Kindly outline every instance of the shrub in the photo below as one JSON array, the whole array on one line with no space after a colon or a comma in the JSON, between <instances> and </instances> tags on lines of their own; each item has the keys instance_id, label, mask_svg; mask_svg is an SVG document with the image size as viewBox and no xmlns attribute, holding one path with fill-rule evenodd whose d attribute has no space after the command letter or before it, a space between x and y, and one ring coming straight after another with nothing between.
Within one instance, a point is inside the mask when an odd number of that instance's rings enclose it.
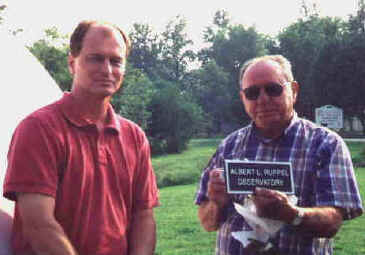
<instances>
[{"instance_id":1,"label":"shrub","mask_svg":"<svg viewBox=\"0 0 365 255\"><path fill-rule=\"evenodd\" d=\"M177 85L169 82L164 81L161 89L156 92L152 99L150 104L151 118L147 130L147 134L152 142L152 152L169 153L178 153L186 149L187 144L189 141L197 131L203 118L202 115L202 111L199 106L190 100L189 97L180 92Z\"/></svg>"}]
</instances>

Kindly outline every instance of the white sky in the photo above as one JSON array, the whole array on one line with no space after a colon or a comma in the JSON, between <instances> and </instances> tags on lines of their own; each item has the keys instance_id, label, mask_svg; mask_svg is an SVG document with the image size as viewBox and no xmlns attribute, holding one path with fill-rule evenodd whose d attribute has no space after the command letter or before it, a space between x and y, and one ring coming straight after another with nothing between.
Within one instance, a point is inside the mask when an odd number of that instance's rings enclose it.
<instances>
[{"instance_id":1,"label":"white sky","mask_svg":"<svg viewBox=\"0 0 365 255\"><path fill-rule=\"evenodd\" d=\"M56 26L62 34L70 34L78 22L84 19L93 18L108 20L119 25L129 32L133 23L148 23L158 32L163 31L167 22L179 14L186 18L188 23L187 32L190 38L197 44L201 43L204 28L211 25L215 12L220 9L226 9L230 15L233 24L255 25L260 32L274 35L298 18L300 14L300 0L222 0L218 1L188 0L179 1L171 0L129 0L125 1L111 0L61 0L0 0L0 6L3 2L8 5L5 18L5 26L14 29L23 27L22 37L32 41L40 39L45 28ZM349 14L355 13L357 5L357 0L316 0L317 4L323 16L339 16L347 18Z\"/></svg>"}]
</instances>

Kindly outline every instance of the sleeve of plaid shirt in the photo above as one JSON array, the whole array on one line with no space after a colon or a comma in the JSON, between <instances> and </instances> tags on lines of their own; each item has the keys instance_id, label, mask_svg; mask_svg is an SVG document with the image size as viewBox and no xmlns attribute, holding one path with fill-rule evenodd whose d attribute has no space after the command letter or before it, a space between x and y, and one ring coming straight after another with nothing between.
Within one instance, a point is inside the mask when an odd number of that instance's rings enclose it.
<instances>
[{"instance_id":1,"label":"sleeve of plaid shirt","mask_svg":"<svg viewBox=\"0 0 365 255\"><path fill-rule=\"evenodd\" d=\"M218 159L219 152L218 154L219 148L214 155L212 157L209 162L207 166L204 170L201 176L200 183L199 187L197 191L195 200L195 204L199 205L203 202L208 200L207 191L208 187L209 175L210 170L215 169L213 168L218 167L217 164Z\"/></svg>"},{"instance_id":2,"label":"sleeve of plaid shirt","mask_svg":"<svg viewBox=\"0 0 365 255\"><path fill-rule=\"evenodd\" d=\"M362 202L357 184L350 153L347 146L341 137L333 136L328 136L318 149L319 163L319 171L317 171L317 181L314 188L316 191L316 200L317 206L331 206L343 208L345 209L344 221L361 215L363 212Z\"/></svg>"},{"instance_id":3,"label":"sleeve of plaid shirt","mask_svg":"<svg viewBox=\"0 0 365 255\"><path fill-rule=\"evenodd\" d=\"M195 204L199 205L203 202L208 200L208 196L207 195L208 190L209 173L212 169L217 168L223 168L224 166L224 161L223 152L228 139L225 139L219 146L216 151L214 155L211 158L207 166L204 170L201 176L200 183L198 187L198 188L195 199Z\"/></svg>"}]
</instances>

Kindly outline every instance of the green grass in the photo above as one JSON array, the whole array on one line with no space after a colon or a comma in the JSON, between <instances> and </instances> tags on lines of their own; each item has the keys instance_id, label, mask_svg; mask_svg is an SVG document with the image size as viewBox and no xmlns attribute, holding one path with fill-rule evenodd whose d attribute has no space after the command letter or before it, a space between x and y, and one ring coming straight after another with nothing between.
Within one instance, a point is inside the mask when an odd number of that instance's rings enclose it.
<instances>
[{"instance_id":1,"label":"green grass","mask_svg":"<svg viewBox=\"0 0 365 255\"><path fill-rule=\"evenodd\" d=\"M186 185L164 188L160 190L161 207L156 208L155 212L157 224L157 240L156 255L186 255L209 254L213 254L215 243L216 233L214 232L208 233L204 231L199 222L197 216L197 207L194 203L194 196L196 189L196 184Z\"/></svg>"},{"instance_id":2,"label":"green grass","mask_svg":"<svg viewBox=\"0 0 365 255\"><path fill-rule=\"evenodd\" d=\"M190 142L187 150L180 154L169 154L169 155L153 157L152 162L156 175L158 187L162 187L179 185L196 183L199 179L203 168L204 168L215 151L217 146L221 139L217 138L218 139L195 139Z\"/></svg>"},{"instance_id":3,"label":"green grass","mask_svg":"<svg viewBox=\"0 0 365 255\"><path fill-rule=\"evenodd\" d=\"M363 215L350 221L345 221L339 232L334 238L335 242L334 253L336 255L361 255L365 254L365 216ZM356 168L356 172L357 180L361 196L364 204L365 194L365 168ZM351 151L353 147L350 145Z\"/></svg>"},{"instance_id":4,"label":"green grass","mask_svg":"<svg viewBox=\"0 0 365 255\"><path fill-rule=\"evenodd\" d=\"M347 146L348 145L351 152L352 159L353 158L359 156L361 153L365 148L365 143L361 142L347 142Z\"/></svg>"},{"instance_id":5,"label":"green grass","mask_svg":"<svg viewBox=\"0 0 365 255\"><path fill-rule=\"evenodd\" d=\"M215 151L217 145L221 139L198 139L191 142L188 150L181 154L155 157L152 160L156 173L159 179L160 196L161 204L155 211L158 230L158 240L156 250L156 255L190 255L201 254L203 255L214 254L216 232L211 233L205 232L199 223L197 216L197 207L194 203L194 198L201 171ZM365 254L365 215L350 221L345 221L341 229L334 238L335 242L335 255L358 255ZM364 202L365 194L365 168L356 168L355 173L356 173L361 195ZM365 146L365 143L348 143L352 157L358 156ZM187 183L190 185L184 185L169 187L175 183L178 184Z\"/></svg>"},{"instance_id":6,"label":"green grass","mask_svg":"<svg viewBox=\"0 0 365 255\"><path fill-rule=\"evenodd\" d=\"M351 151L351 155L353 162L354 165L360 167L364 167L365 165L365 157L364 159L365 153L365 144L360 142L351 142L346 143L349 145Z\"/></svg>"}]
</instances>

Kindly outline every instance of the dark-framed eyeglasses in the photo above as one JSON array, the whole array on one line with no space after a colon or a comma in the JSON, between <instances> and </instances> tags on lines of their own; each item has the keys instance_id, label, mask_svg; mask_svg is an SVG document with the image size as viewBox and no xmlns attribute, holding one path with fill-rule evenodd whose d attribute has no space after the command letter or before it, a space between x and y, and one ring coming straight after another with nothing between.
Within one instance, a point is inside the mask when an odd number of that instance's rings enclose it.
<instances>
[{"instance_id":1,"label":"dark-framed eyeglasses","mask_svg":"<svg viewBox=\"0 0 365 255\"><path fill-rule=\"evenodd\" d=\"M263 88L264 89L266 94L271 97L278 97L282 94L284 87L283 85L277 83L271 82L273 83L269 83L263 86L254 85L244 89L241 88L241 90L245 95L245 96L247 99L252 101L257 100L261 92L261 88ZM292 84L291 83L291 82L285 82L284 85Z\"/></svg>"}]
</instances>

